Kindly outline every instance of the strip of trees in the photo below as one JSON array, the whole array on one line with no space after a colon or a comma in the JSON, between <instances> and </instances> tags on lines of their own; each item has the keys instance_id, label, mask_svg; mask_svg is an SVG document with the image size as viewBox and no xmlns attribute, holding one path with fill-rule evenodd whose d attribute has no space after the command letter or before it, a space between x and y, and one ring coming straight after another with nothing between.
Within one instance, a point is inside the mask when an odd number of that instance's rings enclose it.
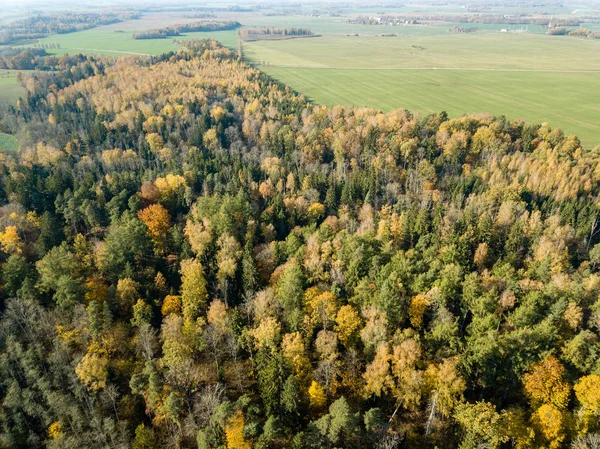
<instances>
[{"instance_id":1,"label":"strip of trees","mask_svg":"<svg viewBox=\"0 0 600 449\"><path fill-rule=\"evenodd\" d=\"M22 44L54 34L61 34L84 30L96 27L102 25L106 25L139 18L140 14L136 12L125 11L123 12L91 13L74 13L46 14L38 15L5 23L0 30L0 45L7 45Z\"/></svg>"},{"instance_id":2,"label":"strip of trees","mask_svg":"<svg viewBox=\"0 0 600 449\"><path fill-rule=\"evenodd\" d=\"M255 27L251 28L244 28L239 30L239 36L244 41L269 40L275 40L308 37L312 37L316 36L311 30L304 28L287 28L265 27Z\"/></svg>"},{"instance_id":3,"label":"strip of trees","mask_svg":"<svg viewBox=\"0 0 600 449\"><path fill-rule=\"evenodd\" d=\"M135 33L132 35L133 39L161 39L178 36L183 33L196 32L224 31L229 30L234 30L242 26L238 21L199 21L197 22L170 26L158 29Z\"/></svg>"}]
</instances>

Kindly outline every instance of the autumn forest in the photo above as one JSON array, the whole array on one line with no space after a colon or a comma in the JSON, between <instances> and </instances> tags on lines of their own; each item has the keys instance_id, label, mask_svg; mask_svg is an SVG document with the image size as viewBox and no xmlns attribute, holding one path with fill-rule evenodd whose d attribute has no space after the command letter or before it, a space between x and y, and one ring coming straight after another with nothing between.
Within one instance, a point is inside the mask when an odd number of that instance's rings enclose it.
<instances>
[{"instance_id":1,"label":"autumn forest","mask_svg":"<svg viewBox=\"0 0 600 449\"><path fill-rule=\"evenodd\" d=\"M153 57L58 56L47 62L54 71L29 73L23 80L28 95L0 113L0 131L18 137L19 153L0 152L0 448L196 448L209 449L414 448L591 448L600 441L600 149L583 149L578 139L548 126L477 114L450 119L444 112L423 117L402 109L387 113L364 108L318 106L239 59L238 54L211 40L185 42L180 51Z\"/></svg>"}]
</instances>

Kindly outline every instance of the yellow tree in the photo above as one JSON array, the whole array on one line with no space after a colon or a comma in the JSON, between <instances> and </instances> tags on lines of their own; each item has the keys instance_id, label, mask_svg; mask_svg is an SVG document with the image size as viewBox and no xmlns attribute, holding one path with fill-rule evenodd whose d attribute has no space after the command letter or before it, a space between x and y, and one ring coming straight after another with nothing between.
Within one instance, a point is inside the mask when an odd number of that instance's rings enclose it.
<instances>
[{"instance_id":1,"label":"yellow tree","mask_svg":"<svg viewBox=\"0 0 600 449\"><path fill-rule=\"evenodd\" d=\"M170 228L170 220L171 218L169 213L161 204L153 204L138 212L138 216L147 228L147 232L153 243L157 254L161 254L165 251L167 236L167 234Z\"/></svg>"},{"instance_id":2,"label":"yellow tree","mask_svg":"<svg viewBox=\"0 0 600 449\"><path fill-rule=\"evenodd\" d=\"M374 359L367 367L363 377L365 381L364 390L365 396L372 396L370 395L380 396L388 390L392 383L392 378L390 374L390 366L389 362L390 358L388 344L383 342L378 345Z\"/></svg>"},{"instance_id":3,"label":"yellow tree","mask_svg":"<svg viewBox=\"0 0 600 449\"><path fill-rule=\"evenodd\" d=\"M416 410L420 404L424 387L424 375L423 371L417 369L417 364L421 355L421 347L414 339L410 338L393 348L393 352L391 357L392 367L392 372L396 381L395 383L394 394L401 405L408 410Z\"/></svg>"},{"instance_id":4,"label":"yellow tree","mask_svg":"<svg viewBox=\"0 0 600 449\"><path fill-rule=\"evenodd\" d=\"M432 391L432 396L431 400L432 406L432 410L436 410L440 412L443 417L450 417L453 410L463 399L463 394L466 388L466 384L460 375L457 369L457 358L447 358L439 365L430 365L427 369L425 373L426 378Z\"/></svg>"},{"instance_id":5,"label":"yellow tree","mask_svg":"<svg viewBox=\"0 0 600 449\"><path fill-rule=\"evenodd\" d=\"M536 410L534 417L534 422L540 430L542 434L547 441L549 449L556 449L562 447L562 444L566 437L565 428L565 418L563 412L553 404L544 404Z\"/></svg>"},{"instance_id":6,"label":"yellow tree","mask_svg":"<svg viewBox=\"0 0 600 449\"><path fill-rule=\"evenodd\" d=\"M92 343L87 352L75 369L78 379L91 391L97 391L105 388L108 375L108 365L109 361L106 351L96 343Z\"/></svg>"},{"instance_id":7,"label":"yellow tree","mask_svg":"<svg viewBox=\"0 0 600 449\"><path fill-rule=\"evenodd\" d=\"M18 254L22 252L22 243L20 238L17 232L16 226L7 226L4 232L0 232L0 243L4 252L11 254Z\"/></svg>"},{"instance_id":8,"label":"yellow tree","mask_svg":"<svg viewBox=\"0 0 600 449\"><path fill-rule=\"evenodd\" d=\"M310 361L306 355L305 345L299 332L294 332L283 335L282 344L281 344L283 356L286 361L299 379L305 378L310 372L311 367L310 365Z\"/></svg>"},{"instance_id":9,"label":"yellow tree","mask_svg":"<svg viewBox=\"0 0 600 449\"><path fill-rule=\"evenodd\" d=\"M564 409L568 404L571 388L565 378L565 370L562 364L553 356L549 356L542 362L532 367L529 373L525 374L523 381L526 394L534 407L538 407L543 404L551 404L560 409Z\"/></svg>"},{"instance_id":10,"label":"yellow tree","mask_svg":"<svg viewBox=\"0 0 600 449\"><path fill-rule=\"evenodd\" d=\"M228 280L234 277L237 269L239 259L243 253L242 249L238 241L232 235L225 233L220 236L217 242L219 249L216 257L218 266L217 278L226 295L227 292L227 284Z\"/></svg>"},{"instance_id":11,"label":"yellow tree","mask_svg":"<svg viewBox=\"0 0 600 449\"><path fill-rule=\"evenodd\" d=\"M225 431L228 449L251 449L252 445L244 437L243 433L245 422L243 412L238 408L225 427Z\"/></svg>"},{"instance_id":12,"label":"yellow tree","mask_svg":"<svg viewBox=\"0 0 600 449\"><path fill-rule=\"evenodd\" d=\"M313 380L308 390L311 410L312 409L316 411L321 409L326 405L327 399L325 392L323 388L320 384Z\"/></svg>"},{"instance_id":13,"label":"yellow tree","mask_svg":"<svg viewBox=\"0 0 600 449\"><path fill-rule=\"evenodd\" d=\"M593 374L581 378L575 385L574 388L575 394L582 407L580 412L581 426L580 432L587 433L594 422L598 426L598 419L600 416L600 376Z\"/></svg>"},{"instance_id":14,"label":"yellow tree","mask_svg":"<svg viewBox=\"0 0 600 449\"><path fill-rule=\"evenodd\" d=\"M362 321L357 311L350 305L344 305L339 309L335 319L336 323L335 330L338 334L339 340L343 345L347 346L353 342L353 340L357 338L358 332L362 325Z\"/></svg>"}]
</instances>

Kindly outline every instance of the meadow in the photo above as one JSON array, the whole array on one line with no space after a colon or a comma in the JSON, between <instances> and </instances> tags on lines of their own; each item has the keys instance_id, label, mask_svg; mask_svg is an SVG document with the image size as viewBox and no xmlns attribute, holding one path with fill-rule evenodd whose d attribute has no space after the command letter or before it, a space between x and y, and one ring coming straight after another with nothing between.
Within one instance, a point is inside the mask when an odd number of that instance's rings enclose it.
<instances>
[{"instance_id":1,"label":"meadow","mask_svg":"<svg viewBox=\"0 0 600 449\"><path fill-rule=\"evenodd\" d=\"M25 95L25 90L20 84L17 79L17 71L11 70L0 70L0 100L9 101L7 102L14 103L20 97Z\"/></svg>"},{"instance_id":2,"label":"meadow","mask_svg":"<svg viewBox=\"0 0 600 449\"><path fill-rule=\"evenodd\" d=\"M1 133L0 134L0 151L13 152L13 153L18 151L18 141L13 136Z\"/></svg>"}]
</instances>

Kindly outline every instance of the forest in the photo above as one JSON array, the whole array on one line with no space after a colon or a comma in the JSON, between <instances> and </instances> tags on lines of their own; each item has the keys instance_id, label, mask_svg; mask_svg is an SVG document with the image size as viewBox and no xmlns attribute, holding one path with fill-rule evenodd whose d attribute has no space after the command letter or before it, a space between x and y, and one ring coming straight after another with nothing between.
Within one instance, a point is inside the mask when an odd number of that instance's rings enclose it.
<instances>
[{"instance_id":1,"label":"forest","mask_svg":"<svg viewBox=\"0 0 600 449\"><path fill-rule=\"evenodd\" d=\"M14 135L21 145L18 154L0 154L0 448L296 448L562 448L592 448L600 438L600 147L583 150L577 137L549 127L480 114L451 119L443 112L422 117L402 109L383 114L375 109L316 105L246 63L216 41L186 41L180 51L150 58L87 56L61 58L50 72L33 72L23 80L29 94L0 113L0 132Z\"/></svg>"},{"instance_id":2,"label":"forest","mask_svg":"<svg viewBox=\"0 0 600 449\"><path fill-rule=\"evenodd\" d=\"M175 25L143 32L138 32L133 34L133 39L162 39L173 36L178 36L182 33L195 32L202 32L217 31L234 30L242 26L238 21L223 21L205 20L196 22L184 24Z\"/></svg>"},{"instance_id":3,"label":"forest","mask_svg":"<svg viewBox=\"0 0 600 449\"><path fill-rule=\"evenodd\" d=\"M0 45L20 45L53 34L59 34L75 32L96 27L102 25L106 25L139 18L140 13L124 11L122 12L92 13L71 13L49 14L41 14L17 20L3 24L0 30Z\"/></svg>"}]
</instances>

